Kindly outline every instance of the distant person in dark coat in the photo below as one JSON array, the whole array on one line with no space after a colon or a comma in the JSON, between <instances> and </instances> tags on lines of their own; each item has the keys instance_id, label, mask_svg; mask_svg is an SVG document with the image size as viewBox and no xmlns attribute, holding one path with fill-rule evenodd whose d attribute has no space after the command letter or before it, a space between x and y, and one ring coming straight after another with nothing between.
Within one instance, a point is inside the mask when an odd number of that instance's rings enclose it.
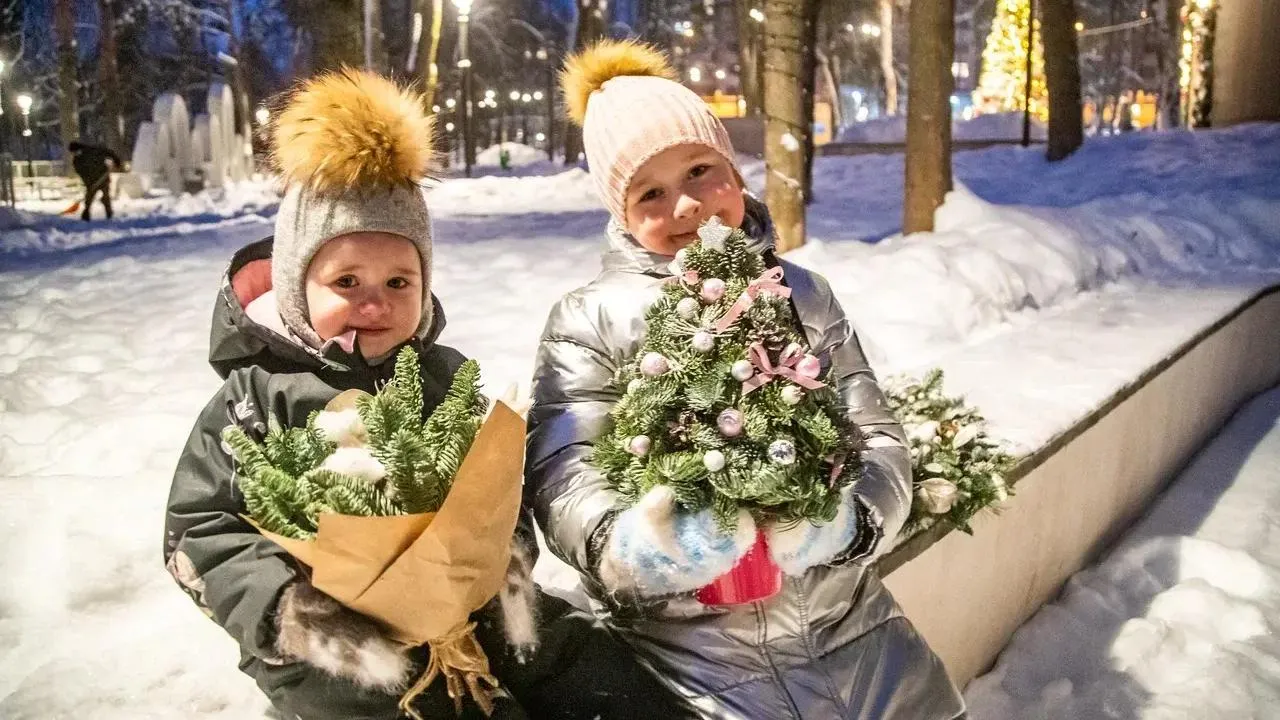
<instances>
[{"instance_id":1,"label":"distant person in dark coat","mask_svg":"<svg viewBox=\"0 0 1280 720\"><path fill-rule=\"evenodd\" d=\"M109 160L117 171L123 169L123 162L119 156L109 148L73 141L67 146L73 157L72 162L75 171L85 185L86 191L81 218L86 221L90 220L90 209L96 195L100 192L107 219L112 218L113 214L111 204Z\"/></svg>"}]
</instances>

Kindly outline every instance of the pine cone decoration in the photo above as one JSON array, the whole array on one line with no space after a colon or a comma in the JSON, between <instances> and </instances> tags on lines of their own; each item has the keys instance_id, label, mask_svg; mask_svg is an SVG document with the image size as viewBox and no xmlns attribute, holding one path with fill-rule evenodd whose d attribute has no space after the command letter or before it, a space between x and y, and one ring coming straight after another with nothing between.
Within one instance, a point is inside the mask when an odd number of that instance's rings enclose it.
<instances>
[{"instance_id":1,"label":"pine cone decoration","mask_svg":"<svg viewBox=\"0 0 1280 720\"><path fill-rule=\"evenodd\" d=\"M748 335L748 343L758 342L775 358L789 343L790 339L784 329L776 326L757 326Z\"/></svg>"},{"instance_id":2,"label":"pine cone decoration","mask_svg":"<svg viewBox=\"0 0 1280 720\"><path fill-rule=\"evenodd\" d=\"M677 447L686 447L692 444L692 433L694 429L697 418L695 413L690 410L684 410L679 415L678 419L668 423L668 432L670 437L674 442Z\"/></svg>"}]
</instances>

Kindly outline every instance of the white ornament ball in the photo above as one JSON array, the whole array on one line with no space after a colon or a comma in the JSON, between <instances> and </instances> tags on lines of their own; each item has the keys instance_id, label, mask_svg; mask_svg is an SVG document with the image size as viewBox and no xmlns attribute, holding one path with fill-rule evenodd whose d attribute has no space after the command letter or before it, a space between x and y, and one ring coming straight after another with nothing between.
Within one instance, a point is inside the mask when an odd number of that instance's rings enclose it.
<instances>
[{"instance_id":1,"label":"white ornament ball","mask_svg":"<svg viewBox=\"0 0 1280 720\"><path fill-rule=\"evenodd\" d=\"M704 466L711 472L718 472L724 468L726 463L726 459L723 453L718 450L710 450L705 453L703 457Z\"/></svg>"},{"instance_id":2,"label":"white ornament ball","mask_svg":"<svg viewBox=\"0 0 1280 720\"><path fill-rule=\"evenodd\" d=\"M755 367L746 359L735 361L731 367L731 374L734 379L740 382L744 382L752 377L755 373Z\"/></svg>"},{"instance_id":3,"label":"white ornament ball","mask_svg":"<svg viewBox=\"0 0 1280 720\"><path fill-rule=\"evenodd\" d=\"M637 393L643 386L643 381L639 378L634 378L629 381L626 388L628 393Z\"/></svg>"},{"instance_id":4,"label":"white ornament ball","mask_svg":"<svg viewBox=\"0 0 1280 720\"><path fill-rule=\"evenodd\" d=\"M649 352L644 355L641 361L640 366L641 373L647 377L656 377L665 374L669 369L669 365L668 361L662 354L655 352Z\"/></svg>"},{"instance_id":5,"label":"white ornament ball","mask_svg":"<svg viewBox=\"0 0 1280 720\"><path fill-rule=\"evenodd\" d=\"M688 248L682 248L677 251L674 257L675 261L683 267L687 263L688 253Z\"/></svg>"},{"instance_id":6,"label":"white ornament ball","mask_svg":"<svg viewBox=\"0 0 1280 720\"><path fill-rule=\"evenodd\" d=\"M643 457L647 455L651 448L651 439L645 435L639 435L632 438L629 442L627 448L628 452L638 457Z\"/></svg>"},{"instance_id":7,"label":"white ornament ball","mask_svg":"<svg viewBox=\"0 0 1280 720\"><path fill-rule=\"evenodd\" d=\"M707 353L712 351L715 346L715 337L710 332L704 331L698 331L693 336L691 340L691 344L694 349L701 353Z\"/></svg>"},{"instance_id":8,"label":"white ornament ball","mask_svg":"<svg viewBox=\"0 0 1280 720\"><path fill-rule=\"evenodd\" d=\"M736 409L730 408L721 412L717 418L717 425L721 434L727 437L737 437L742 433L744 419L742 413Z\"/></svg>"},{"instance_id":9,"label":"white ornament ball","mask_svg":"<svg viewBox=\"0 0 1280 720\"><path fill-rule=\"evenodd\" d=\"M726 284L722 279L716 278L709 278L702 283L702 287L700 293L702 299L709 303L713 303L718 301L724 296L726 289Z\"/></svg>"},{"instance_id":10,"label":"white ornament ball","mask_svg":"<svg viewBox=\"0 0 1280 720\"><path fill-rule=\"evenodd\" d=\"M821 371L821 364L818 358L810 354L806 354L796 365L796 372L803 377L813 379L817 377Z\"/></svg>"},{"instance_id":11,"label":"white ornament ball","mask_svg":"<svg viewBox=\"0 0 1280 720\"><path fill-rule=\"evenodd\" d=\"M701 310L701 304L694 298L690 297L686 297L677 302L676 311L679 316L686 320L692 320L698 316Z\"/></svg>"},{"instance_id":12,"label":"white ornament ball","mask_svg":"<svg viewBox=\"0 0 1280 720\"><path fill-rule=\"evenodd\" d=\"M794 445L790 440L780 439L772 442L768 448L768 456L771 462L780 465L792 465L796 460L796 450Z\"/></svg>"},{"instance_id":13,"label":"white ornament ball","mask_svg":"<svg viewBox=\"0 0 1280 720\"><path fill-rule=\"evenodd\" d=\"M804 396L804 392L800 387L793 385L789 385L781 390L781 399L785 404L793 406L799 404L802 400Z\"/></svg>"}]
</instances>

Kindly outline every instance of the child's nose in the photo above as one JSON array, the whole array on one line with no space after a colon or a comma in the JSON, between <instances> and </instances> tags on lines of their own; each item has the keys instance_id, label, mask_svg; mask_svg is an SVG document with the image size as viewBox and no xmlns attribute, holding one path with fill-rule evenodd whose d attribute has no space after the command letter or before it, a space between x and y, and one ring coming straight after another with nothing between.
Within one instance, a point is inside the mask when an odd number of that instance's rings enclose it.
<instances>
[{"instance_id":1,"label":"child's nose","mask_svg":"<svg viewBox=\"0 0 1280 720\"><path fill-rule=\"evenodd\" d=\"M701 211L701 202L691 196L685 195L681 195L678 199L675 208L675 217L682 220L696 217Z\"/></svg>"},{"instance_id":2,"label":"child's nose","mask_svg":"<svg viewBox=\"0 0 1280 720\"><path fill-rule=\"evenodd\" d=\"M360 299L358 306L359 311L365 315L374 317L386 314L390 309L391 304L389 298L386 293L379 289L373 289L365 292Z\"/></svg>"}]
</instances>

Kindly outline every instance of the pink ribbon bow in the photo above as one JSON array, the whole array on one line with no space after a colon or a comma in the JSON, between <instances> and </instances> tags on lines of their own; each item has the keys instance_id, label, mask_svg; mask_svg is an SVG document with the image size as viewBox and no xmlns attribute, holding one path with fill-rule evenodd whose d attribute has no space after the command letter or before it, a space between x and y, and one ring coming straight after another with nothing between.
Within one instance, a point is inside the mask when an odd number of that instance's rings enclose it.
<instances>
[{"instance_id":1,"label":"pink ribbon bow","mask_svg":"<svg viewBox=\"0 0 1280 720\"><path fill-rule=\"evenodd\" d=\"M804 356L803 348L795 343L789 344L780 355L778 366L772 364L767 351L761 342L754 342L749 348L749 360L756 369L756 374L743 382L743 395L748 394L770 382L776 377L782 377L805 388L812 390L825 387L824 383L802 375L796 371L795 366Z\"/></svg>"},{"instance_id":2,"label":"pink ribbon bow","mask_svg":"<svg viewBox=\"0 0 1280 720\"><path fill-rule=\"evenodd\" d=\"M723 317L717 323L714 329L718 332L723 332L735 322L740 315L748 309L761 292L768 292L783 297L790 297L791 289L781 284L784 272L781 265L765 270L757 279L752 280Z\"/></svg>"}]
</instances>

